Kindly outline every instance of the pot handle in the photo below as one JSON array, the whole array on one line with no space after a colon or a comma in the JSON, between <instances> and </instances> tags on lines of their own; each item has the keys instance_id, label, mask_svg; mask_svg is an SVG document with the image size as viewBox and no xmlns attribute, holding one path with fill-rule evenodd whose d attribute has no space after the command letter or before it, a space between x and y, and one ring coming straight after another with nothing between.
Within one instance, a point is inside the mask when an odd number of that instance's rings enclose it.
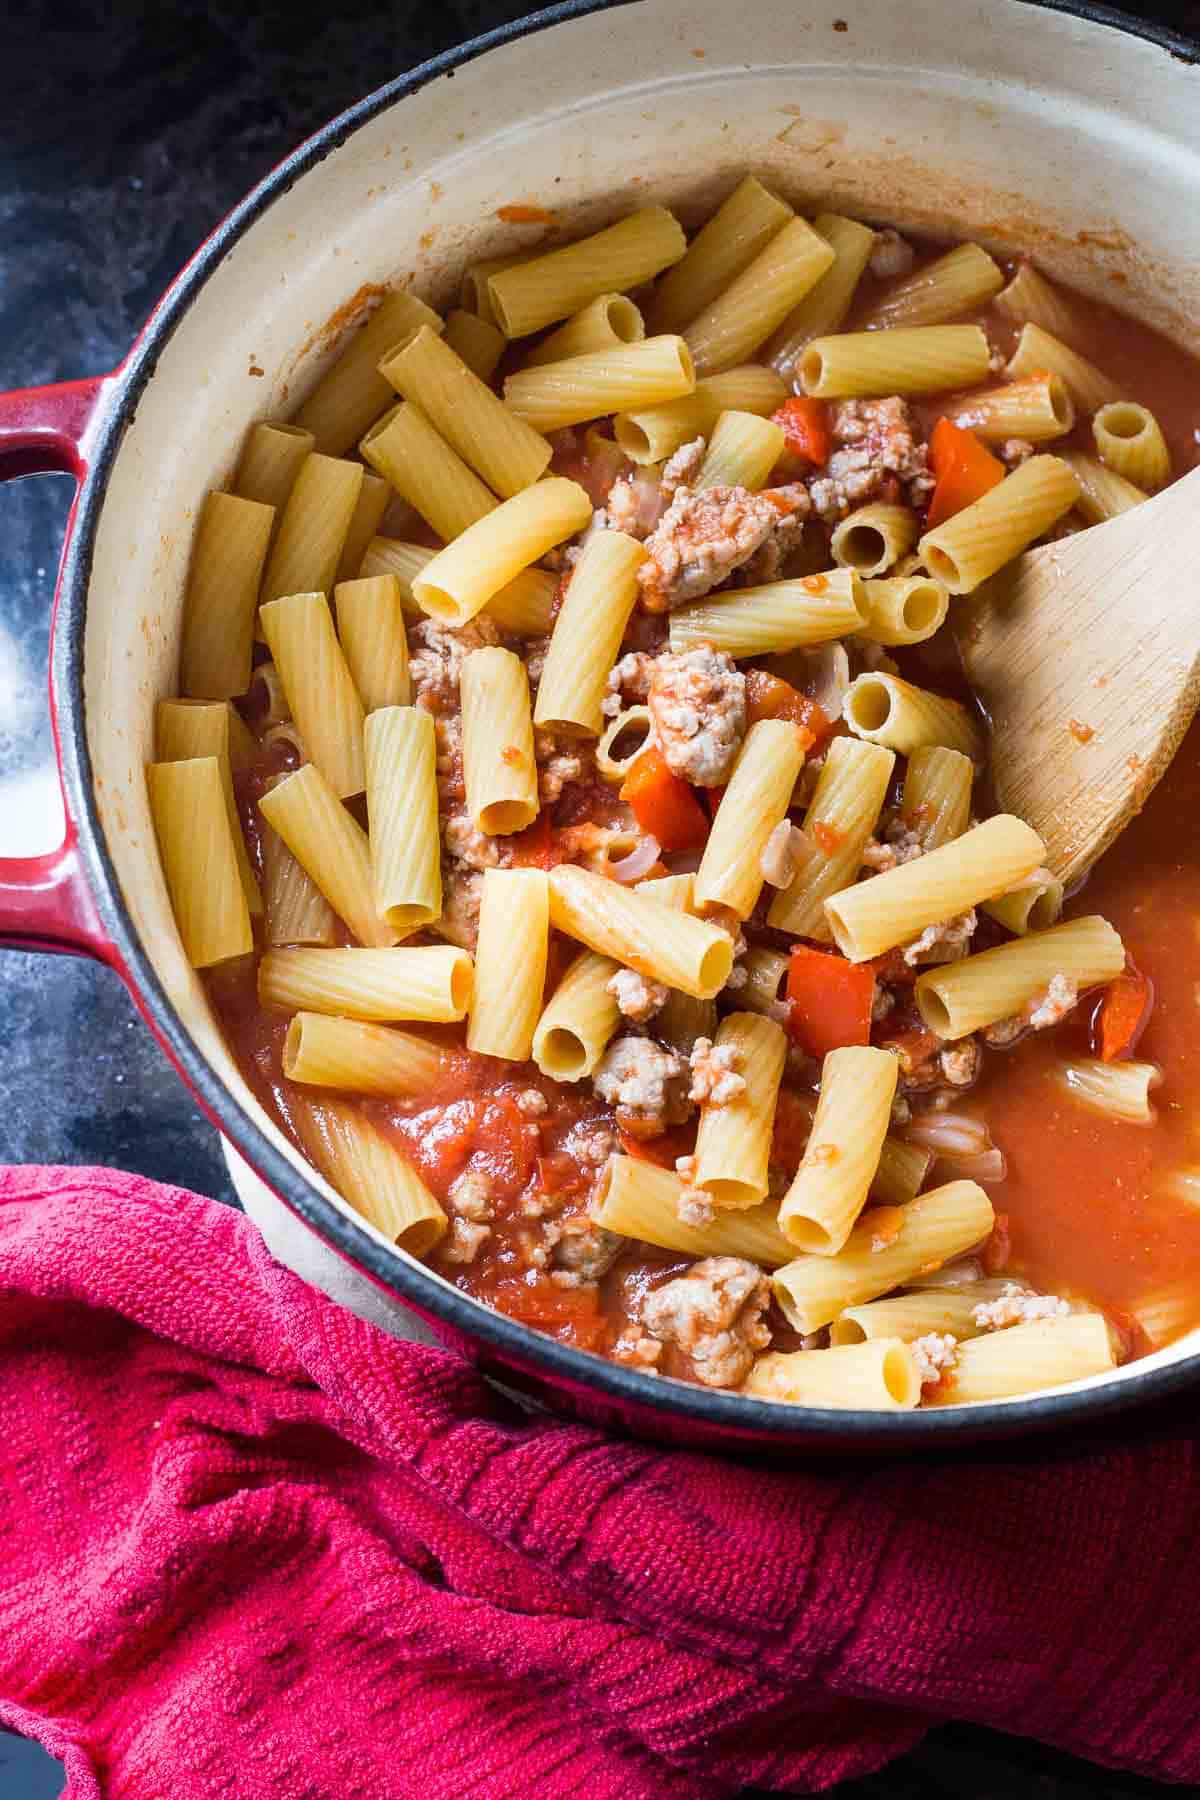
<instances>
[{"instance_id":1,"label":"pot handle","mask_svg":"<svg viewBox=\"0 0 1200 1800\"><path fill-rule=\"evenodd\" d=\"M0 857L0 946L91 955L106 961L111 956L111 945L100 920L84 871L73 824L68 817L66 839L57 849L30 857ZM106 377L0 393L0 482L40 473L66 472L80 484L88 467L88 432Z\"/></svg>"}]
</instances>

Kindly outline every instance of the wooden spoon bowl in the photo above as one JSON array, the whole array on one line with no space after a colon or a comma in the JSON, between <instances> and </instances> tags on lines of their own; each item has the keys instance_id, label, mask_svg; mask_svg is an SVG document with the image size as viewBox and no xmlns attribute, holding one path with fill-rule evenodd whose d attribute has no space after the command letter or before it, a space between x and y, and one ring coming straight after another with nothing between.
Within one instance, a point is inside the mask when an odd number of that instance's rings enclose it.
<instances>
[{"instance_id":1,"label":"wooden spoon bowl","mask_svg":"<svg viewBox=\"0 0 1200 1800\"><path fill-rule=\"evenodd\" d=\"M991 767L999 809L1026 819L1045 840L1049 866L1068 886L1077 883L1141 808L1170 763L1200 703L1200 468L1151 499L1098 526L1030 551L953 608L951 617L968 679L992 722ZM1200 828L1200 821L1180 821L1181 832Z\"/></svg>"}]
</instances>

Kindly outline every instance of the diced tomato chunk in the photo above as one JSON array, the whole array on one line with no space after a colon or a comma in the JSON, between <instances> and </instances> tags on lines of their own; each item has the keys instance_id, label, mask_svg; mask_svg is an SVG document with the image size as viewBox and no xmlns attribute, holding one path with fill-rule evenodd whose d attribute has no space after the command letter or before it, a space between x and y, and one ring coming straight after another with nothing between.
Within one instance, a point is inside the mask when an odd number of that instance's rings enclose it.
<instances>
[{"instance_id":1,"label":"diced tomato chunk","mask_svg":"<svg viewBox=\"0 0 1200 1800\"><path fill-rule=\"evenodd\" d=\"M794 458L814 468L821 467L827 462L831 447L831 435L827 407L822 400L806 396L792 396L772 416L772 422L780 426L784 434L785 448Z\"/></svg>"},{"instance_id":2,"label":"diced tomato chunk","mask_svg":"<svg viewBox=\"0 0 1200 1800\"><path fill-rule=\"evenodd\" d=\"M786 719L796 724L804 735L806 752L823 744L832 733L834 724L817 702L801 692L790 683L764 670L751 669L746 672L746 695L748 724L753 724L762 719Z\"/></svg>"},{"instance_id":3,"label":"diced tomato chunk","mask_svg":"<svg viewBox=\"0 0 1200 1800\"><path fill-rule=\"evenodd\" d=\"M840 954L830 953L799 943L792 950L788 974L789 1030L793 1039L807 1054L821 1059L832 1049L869 1044L876 987L875 973L868 964L853 964Z\"/></svg>"},{"instance_id":4,"label":"diced tomato chunk","mask_svg":"<svg viewBox=\"0 0 1200 1800\"><path fill-rule=\"evenodd\" d=\"M1152 982L1135 967L1132 958L1127 957L1127 970L1108 985L1092 1019L1093 1050L1107 1063L1131 1056L1149 1020L1154 1005L1154 988Z\"/></svg>"},{"instance_id":5,"label":"diced tomato chunk","mask_svg":"<svg viewBox=\"0 0 1200 1800\"><path fill-rule=\"evenodd\" d=\"M709 823L694 788L670 770L662 753L657 747L651 746L639 753L621 786L620 797L629 804L641 829L656 839L661 849L670 852L701 848L707 839Z\"/></svg>"},{"instance_id":6,"label":"diced tomato chunk","mask_svg":"<svg viewBox=\"0 0 1200 1800\"><path fill-rule=\"evenodd\" d=\"M931 436L929 450L930 463L937 479L927 518L927 529L931 529L979 499L1005 478L1006 468L972 432L943 417L937 423Z\"/></svg>"}]
</instances>

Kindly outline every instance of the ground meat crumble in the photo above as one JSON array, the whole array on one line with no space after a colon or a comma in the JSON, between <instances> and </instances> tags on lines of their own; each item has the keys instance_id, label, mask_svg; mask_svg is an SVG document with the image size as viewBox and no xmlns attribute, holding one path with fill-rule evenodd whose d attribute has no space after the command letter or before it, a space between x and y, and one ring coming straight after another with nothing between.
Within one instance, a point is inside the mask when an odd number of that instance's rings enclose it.
<instances>
[{"instance_id":1,"label":"ground meat crumble","mask_svg":"<svg viewBox=\"0 0 1200 1800\"><path fill-rule=\"evenodd\" d=\"M699 1105L718 1107L729 1104L746 1091L746 1080L738 1071L742 1055L736 1045L716 1045L707 1037L697 1038L691 1054L691 1084L688 1099Z\"/></svg>"},{"instance_id":2,"label":"ground meat crumble","mask_svg":"<svg viewBox=\"0 0 1200 1800\"><path fill-rule=\"evenodd\" d=\"M727 779L746 730L746 679L728 655L705 646L683 652L662 654L652 665L648 702L657 743L672 773L699 786L722 785Z\"/></svg>"},{"instance_id":3,"label":"ground meat crumble","mask_svg":"<svg viewBox=\"0 0 1200 1800\"><path fill-rule=\"evenodd\" d=\"M950 1334L929 1333L915 1339L910 1344L922 1387L939 1384L946 1373L952 1371L957 1361L958 1345L954 1336Z\"/></svg>"},{"instance_id":4,"label":"ground meat crumble","mask_svg":"<svg viewBox=\"0 0 1200 1800\"><path fill-rule=\"evenodd\" d=\"M823 472L808 483L814 509L827 524L835 524L852 510L872 500L907 500L914 506L923 504L934 488L925 445L917 439L906 400L897 396L876 400L846 400L837 407L832 431L836 445Z\"/></svg>"},{"instance_id":5,"label":"ground meat crumble","mask_svg":"<svg viewBox=\"0 0 1200 1800\"><path fill-rule=\"evenodd\" d=\"M492 1217L492 1189L487 1177L468 1170L451 1185L447 1200L450 1217L450 1230L441 1253L447 1262L466 1264L472 1262L482 1246L491 1235L490 1224Z\"/></svg>"},{"instance_id":6,"label":"ground meat crumble","mask_svg":"<svg viewBox=\"0 0 1200 1800\"><path fill-rule=\"evenodd\" d=\"M611 1269L627 1240L585 1217L575 1217L547 1227L544 1240L550 1245L553 1265L551 1280L560 1287L580 1286L598 1281Z\"/></svg>"},{"instance_id":7,"label":"ground meat crumble","mask_svg":"<svg viewBox=\"0 0 1200 1800\"><path fill-rule=\"evenodd\" d=\"M1069 1303L1058 1296L1030 1294L1013 1283L1008 1283L997 1299L975 1305L972 1315L975 1323L981 1330L995 1330L1036 1320L1067 1316L1071 1310Z\"/></svg>"},{"instance_id":8,"label":"ground meat crumble","mask_svg":"<svg viewBox=\"0 0 1200 1800\"><path fill-rule=\"evenodd\" d=\"M619 1122L632 1136L646 1137L660 1135L669 1125L683 1122L691 1112L686 1090L687 1067L677 1054L644 1037L620 1036L611 1042L592 1077L595 1093L615 1107Z\"/></svg>"},{"instance_id":9,"label":"ground meat crumble","mask_svg":"<svg viewBox=\"0 0 1200 1800\"><path fill-rule=\"evenodd\" d=\"M1075 979L1059 971L1052 978L1046 989L1029 1001L1024 1011L984 1027L981 1034L985 1042L992 1047L1007 1047L1028 1030L1041 1030L1055 1026L1072 1011L1078 1000L1078 988Z\"/></svg>"},{"instance_id":10,"label":"ground meat crumble","mask_svg":"<svg viewBox=\"0 0 1200 1800\"><path fill-rule=\"evenodd\" d=\"M666 1005L669 990L666 986L629 969L618 969L606 984L606 991L616 999L619 1011L623 1017L635 1023L645 1023Z\"/></svg>"},{"instance_id":11,"label":"ground meat crumble","mask_svg":"<svg viewBox=\"0 0 1200 1800\"><path fill-rule=\"evenodd\" d=\"M717 1387L739 1387L748 1376L757 1351L767 1348L771 1334L764 1317L770 1298L769 1283L757 1265L740 1258L723 1256L704 1259L692 1265L687 1274L670 1281L648 1295L642 1306L642 1327L662 1343L673 1343L690 1358L697 1378L706 1385Z\"/></svg>"},{"instance_id":12,"label":"ground meat crumble","mask_svg":"<svg viewBox=\"0 0 1200 1800\"><path fill-rule=\"evenodd\" d=\"M408 627L410 650L409 670L414 702L437 715L457 709L459 702L459 684L464 656L474 650L498 644L501 636L497 628L488 618L480 616L457 630L430 618L423 618Z\"/></svg>"},{"instance_id":13,"label":"ground meat crumble","mask_svg":"<svg viewBox=\"0 0 1200 1800\"><path fill-rule=\"evenodd\" d=\"M910 966L945 963L958 960L966 955L978 922L976 911L972 909L967 913L928 927L903 950L904 959Z\"/></svg>"},{"instance_id":14,"label":"ground meat crumble","mask_svg":"<svg viewBox=\"0 0 1200 1800\"><path fill-rule=\"evenodd\" d=\"M676 1158L675 1168L682 1184L677 1203L677 1215L681 1222L699 1229L711 1224L715 1215L713 1204L707 1192L695 1185L697 1170L697 1157L693 1154Z\"/></svg>"},{"instance_id":15,"label":"ground meat crumble","mask_svg":"<svg viewBox=\"0 0 1200 1800\"><path fill-rule=\"evenodd\" d=\"M642 607L651 612L666 612L707 595L756 552L777 528L783 515L804 504L792 490L777 489L755 494L741 487L717 486L698 491L681 486L655 530L646 540L647 558L637 572Z\"/></svg>"}]
</instances>

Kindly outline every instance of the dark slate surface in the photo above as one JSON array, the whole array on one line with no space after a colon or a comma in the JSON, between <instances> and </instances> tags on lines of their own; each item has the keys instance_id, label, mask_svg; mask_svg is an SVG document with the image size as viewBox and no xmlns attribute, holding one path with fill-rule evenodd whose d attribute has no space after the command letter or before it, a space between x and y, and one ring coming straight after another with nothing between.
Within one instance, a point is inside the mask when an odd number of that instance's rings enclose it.
<instances>
[{"instance_id":1,"label":"dark slate surface","mask_svg":"<svg viewBox=\"0 0 1200 1800\"><path fill-rule=\"evenodd\" d=\"M161 8L122 0L101 8L74 0L28 0L3 10L11 73L0 115L0 385L10 387L102 371L117 362L163 287L225 211L293 145L360 95L425 57L528 10L487 0L368 7L353 0L320 12L272 0L246 8L235 0L179 0ZM0 1119L0 1160L120 1165L232 1200L216 1141L143 1026L116 978L78 959L0 955L0 1064L6 1075ZM0 497L0 850L28 852L53 845L59 827L42 693L53 575L70 495L64 478L10 486ZM934 1797L1130 1800L1167 1791L1147 1782L1108 1774L1021 1741L969 1727L935 1729L920 1749L879 1776L840 1790L840 1800L929 1800ZM62 1790L61 1769L34 1746L0 1733L0 1800L46 1800ZM1130 7L1200 35L1200 6Z\"/></svg>"}]
</instances>

